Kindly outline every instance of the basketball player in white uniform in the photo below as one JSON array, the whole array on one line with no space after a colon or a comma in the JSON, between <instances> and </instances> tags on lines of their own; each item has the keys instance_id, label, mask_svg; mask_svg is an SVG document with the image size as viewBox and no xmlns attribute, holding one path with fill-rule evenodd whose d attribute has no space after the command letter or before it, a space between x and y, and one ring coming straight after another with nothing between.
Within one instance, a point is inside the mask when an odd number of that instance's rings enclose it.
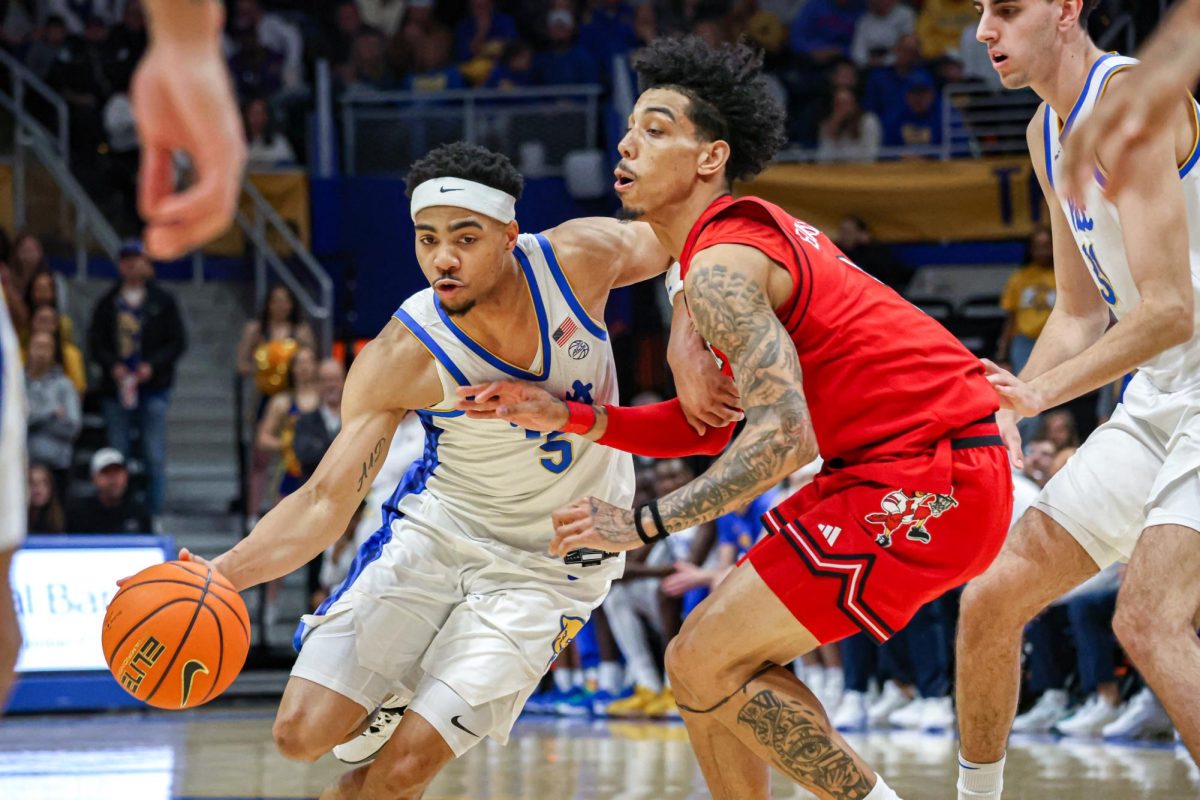
<instances>
[{"instance_id":1,"label":"basketball player in white uniform","mask_svg":"<svg viewBox=\"0 0 1200 800\"><path fill-rule=\"evenodd\" d=\"M14 675L13 671L21 644L21 638L10 586L10 570L13 554L24 540L27 510L26 411L24 392L24 375L17 338L13 330L5 303L0 298L0 714L3 710Z\"/></svg>"},{"instance_id":2,"label":"basketball player in white uniform","mask_svg":"<svg viewBox=\"0 0 1200 800\"><path fill-rule=\"evenodd\" d=\"M264 517L249 537L212 562L239 590L284 575L309 561L338 537L372 483L403 413L416 409L426 432L425 449L383 508L384 524L362 547L348 578L315 613L304 617L296 639L301 648L275 720L274 739L283 756L311 762L355 735L390 693L409 706L374 762L350 772L321 798L418 798L441 767L489 735L503 743L525 701L551 663L588 619L624 566L622 558L581 550L564 559L548 556L552 509L581 494L597 494L628 508L635 490L631 456L572 433L528 431L504 421L473 419L457 408L459 387L510 377L531 381L580 407L618 402L615 369L602 312L610 289L662 273L670 260L647 226L594 218L571 221L540 235L519 234L513 212L522 179L506 158L476 146L459 143L439 148L412 166L408 178L418 260L432 287L404 301L382 333L363 350L350 371L342 405L343 427L311 479Z\"/></svg>"},{"instance_id":3,"label":"basketball player in white uniform","mask_svg":"<svg viewBox=\"0 0 1200 800\"><path fill-rule=\"evenodd\" d=\"M998 558L964 593L959 627L957 696L961 740L959 800L1001 797L1004 748L1017 705L1020 643L1024 625L1051 601L1113 562L1129 562L1113 626L1120 641L1171 716L1194 758L1200 755L1200 645L1195 633L1200 593L1200 345L1196 334L1200 287L1200 127L1196 103L1184 95L1136 155L1137 170L1108 198L1101 188L1109 155L1104 149L1082 196L1069 198L1062 189L1062 141L1103 103L1105 93L1138 68L1135 60L1099 51L1083 25L1095 0L982 0L978 33L1006 87L1031 86L1045 101L1029 125L1028 142L1034 168L1050 205L1058 301L1023 373L1017 378L989 363L990 378L1007 410L1009 431L1014 415L1031 416L1137 370L1120 406L1051 480L1015 528Z\"/></svg>"}]
</instances>

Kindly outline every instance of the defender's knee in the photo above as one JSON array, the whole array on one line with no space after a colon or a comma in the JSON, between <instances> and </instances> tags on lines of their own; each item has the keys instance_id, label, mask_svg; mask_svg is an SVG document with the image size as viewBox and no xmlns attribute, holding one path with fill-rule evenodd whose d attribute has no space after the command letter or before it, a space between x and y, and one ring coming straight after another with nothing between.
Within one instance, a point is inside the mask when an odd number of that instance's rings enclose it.
<instances>
[{"instance_id":1,"label":"defender's knee","mask_svg":"<svg viewBox=\"0 0 1200 800\"><path fill-rule=\"evenodd\" d=\"M1038 609L1022 603L1017 596L1020 588L1008 585L1005 581L990 577L986 574L968 584L961 595L958 627L960 639L971 641L981 637L988 638L994 637L998 631L1020 635L1026 624L1036 616Z\"/></svg>"},{"instance_id":2,"label":"defender's knee","mask_svg":"<svg viewBox=\"0 0 1200 800\"><path fill-rule=\"evenodd\" d=\"M1163 638L1171 635L1172 621L1164 618L1153 609L1138 603L1119 601L1112 622L1112 629L1122 647L1136 664L1141 665L1152 660L1160 649L1159 644ZM1181 624L1178 631L1179 635L1189 635L1190 631Z\"/></svg>"},{"instance_id":3,"label":"defender's knee","mask_svg":"<svg viewBox=\"0 0 1200 800\"><path fill-rule=\"evenodd\" d=\"M443 761L434 754L420 751L408 751L394 759L389 760L383 767L381 786L384 790L384 796L398 800L404 800L420 798L428 785L441 769Z\"/></svg>"},{"instance_id":4,"label":"defender's knee","mask_svg":"<svg viewBox=\"0 0 1200 800\"><path fill-rule=\"evenodd\" d=\"M310 719L301 712L286 712L281 709L273 724L272 733L278 752L287 759L300 762L314 762L330 751L336 743L328 741L328 734L318 726L313 725Z\"/></svg>"}]
</instances>

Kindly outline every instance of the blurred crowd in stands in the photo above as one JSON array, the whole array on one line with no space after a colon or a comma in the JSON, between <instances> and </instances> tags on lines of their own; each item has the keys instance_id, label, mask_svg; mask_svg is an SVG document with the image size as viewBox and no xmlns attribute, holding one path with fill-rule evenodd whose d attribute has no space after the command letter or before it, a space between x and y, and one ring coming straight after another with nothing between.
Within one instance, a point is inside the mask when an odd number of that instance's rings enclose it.
<instances>
[{"instance_id":1,"label":"blurred crowd in stands","mask_svg":"<svg viewBox=\"0 0 1200 800\"><path fill-rule=\"evenodd\" d=\"M970 0L624 0L227 0L225 49L244 114L251 170L305 162L317 62L328 61L338 94L398 89L423 92L474 87L499 89L574 84L612 85L614 57L629 55L656 36L692 33L710 42L746 39L762 47L775 91L788 107L790 139L803 148L818 148L821 158L871 161L883 146L939 146L943 135L941 87L966 82L1000 88L985 48L974 40L976 13ZM138 0L10 0L0 6L0 43L67 100L70 110L72 151L87 158L88 180L118 185L129 181L137 160L136 137L128 94L134 67L147 45L145 19ZM1103 2L1093 24L1103 26L1121 10L1143 16L1157 14L1129 0ZM1153 17L1137 29L1150 29Z\"/></svg>"}]
</instances>

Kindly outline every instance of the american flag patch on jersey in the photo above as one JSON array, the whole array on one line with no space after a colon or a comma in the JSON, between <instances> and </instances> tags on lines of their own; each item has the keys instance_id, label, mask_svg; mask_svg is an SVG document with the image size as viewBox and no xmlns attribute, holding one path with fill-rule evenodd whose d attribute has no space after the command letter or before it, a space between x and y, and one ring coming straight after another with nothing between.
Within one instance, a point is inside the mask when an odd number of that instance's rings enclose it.
<instances>
[{"instance_id":1,"label":"american flag patch on jersey","mask_svg":"<svg viewBox=\"0 0 1200 800\"><path fill-rule=\"evenodd\" d=\"M563 346L576 331L578 329L578 325L572 317L566 317L552 334L553 341L559 346Z\"/></svg>"}]
</instances>

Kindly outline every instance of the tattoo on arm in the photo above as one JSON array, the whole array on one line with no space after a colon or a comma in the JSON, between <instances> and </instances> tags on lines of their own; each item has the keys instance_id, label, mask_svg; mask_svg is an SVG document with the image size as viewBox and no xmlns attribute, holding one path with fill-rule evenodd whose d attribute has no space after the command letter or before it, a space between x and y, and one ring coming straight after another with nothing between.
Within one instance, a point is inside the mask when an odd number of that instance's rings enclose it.
<instances>
[{"instance_id":1,"label":"tattoo on arm","mask_svg":"<svg viewBox=\"0 0 1200 800\"><path fill-rule=\"evenodd\" d=\"M814 710L800 704L789 703L770 690L762 690L747 702L738 713L737 721L750 727L759 743L772 752L774 761L786 774L806 787L816 787L838 800L860 800L870 793L872 785L853 759L831 736Z\"/></svg>"},{"instance_id":2,"label":"tattoo on arm","mask_svg":"<svg viewBox=\"0 0 1200 800\"><path fill-rule=\"evenodd\" d=\"M371 472L383 454L386 444L386 439L380 438L375 444L367 459L361 464L361 471L357 482L356 491L362 492L365 483L368 481Z\"/></svg>"},{"instance_id":3,"label":"tattoo on arm","mask_svg":"<svg viewBox=\"0 0 1200 800\"><path fill-rule=\"evenodd\" d=\"M659 506L667 528L674 532L714 518L755 497L815 456L817 448L802 384L802 373L792 341L773 311L762 287L742 272L720 265L694 267L688 302L696 327L701 335L730 359L746 417L746 425L723 455L700 477L660 500Z\"/></svg>"}]
</instances>

